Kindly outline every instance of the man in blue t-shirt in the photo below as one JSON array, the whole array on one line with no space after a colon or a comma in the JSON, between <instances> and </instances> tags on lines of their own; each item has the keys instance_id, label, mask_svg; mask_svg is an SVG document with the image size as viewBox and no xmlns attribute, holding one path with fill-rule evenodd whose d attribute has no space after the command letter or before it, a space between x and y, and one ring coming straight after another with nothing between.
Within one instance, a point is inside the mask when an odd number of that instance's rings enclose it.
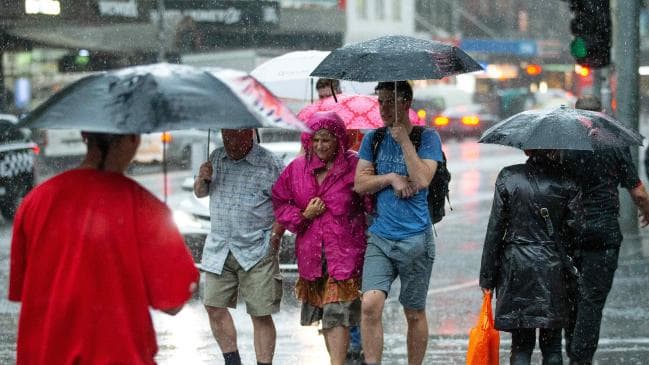
<instances>
[{"instance_id":1,"label":"man in blue t-shirt","mask_svg":"<svg viewBox=\"0 0 649 365\"><path fill-rule=\"evenodd\" d=\"M427 347L428 329L425 308L427 294L435 250L427 201L428 187L437 168L438 161L442 161L441 141L438 134L432 129L425 129L422 134L420 146L417 150L408 136L413 128L408 115L412 100L412 89L406 81L380 82L376 88L382 118L387 129L374 157L372 149L373 131L364 136L359 153L360 159L357 166L354 190L361 194L376 193L376 217L369 229L368 245L365 257L362 282L362 307L361 330L366 364L377 364L381 362L383 343L382 311L392 283L399 275L401 283L399 300L404 309L408 326L407 343L409 364L421 364Z\"/></svg>"}]
</instances>

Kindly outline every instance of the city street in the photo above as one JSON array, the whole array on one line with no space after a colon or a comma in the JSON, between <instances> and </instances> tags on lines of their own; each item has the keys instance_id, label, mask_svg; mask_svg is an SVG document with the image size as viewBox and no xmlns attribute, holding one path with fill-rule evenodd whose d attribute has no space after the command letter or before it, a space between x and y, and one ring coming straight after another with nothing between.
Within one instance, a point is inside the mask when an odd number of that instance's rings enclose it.
<instances>
[{"instance_id":1,"label":"city street","mask_svg":"<svg viewBox=\"0 0 649 365\"><path fill-rule=\"evenodd\" d=\"M451 141L444 145L451 174L450 198L452 209L442 221L435 226L437 251L429 292L427 310L429 325L429 341L425 364L464 364L469 330L475 325L482 298L477 281L483 240L490 210L494 182L502 166L523 162L525 157L522 151L505 147L478 144L473 140ZM649 231L643 231L640 237L625 236L613 290L605 307L600 344L594 364L644 364L649 354ZM157 332L160 350L156 359L161 365L184 364L223 364L223 359L211 334L206 314L199 300L195 298L177 316L171 317L156 311L152 313ZM287 275L285 279L283 307L280 313L274 316L278 334L274 364L328 364L328 358L323 339L318 333L318 327L300 327L299 322L300 310L291 290L296 277ZM19 305L6 301L8 258L11 230L10 223L2 222L0 226L0 363L13 363L15 359L15 332ZM384 364L406 364L405 319L397 298L398 281L389 296L384 313L385 341ZM241 305L233 314L239 333L239 348L245 365L255 363L252 339L252 324ZM169 174L169 205L173 208L188 192L181 190L180 185L184 178L194 174L189 171L174 171ZM133 176L160 197L162 191L162 174L155 172ZM510 335L501 332L501 363L508 363ZM540 363L538 347L532 363Z\"/></svg>"}]
</instances>

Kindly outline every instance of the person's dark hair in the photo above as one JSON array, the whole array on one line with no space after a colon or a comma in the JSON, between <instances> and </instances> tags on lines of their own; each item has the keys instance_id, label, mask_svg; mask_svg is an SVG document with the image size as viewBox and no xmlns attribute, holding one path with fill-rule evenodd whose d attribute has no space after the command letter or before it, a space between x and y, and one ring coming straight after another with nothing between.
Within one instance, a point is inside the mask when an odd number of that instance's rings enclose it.
<instances>
[{"instance_id":1,"label":"person's dark hair","mask_svg":"<svg viewBox=\"0 0 649 365\"><path fill-rule=\"evenodd\" d=\"M316 82L316 90L324 88L328 88L333 87L333 88L336 93L340 93L340 84L339 80L335 79L321 78Z\"/></svg>"},{"instance_id":2,"label":"person's dark hair","mask_svg":"<svg viewBox=\"0 0 649 365\"><path fill-rule=\"evenodd\" d=\"M85 140L88 146L96 146L100 151L101 155L101 159L98 167L99 171L104 169L105 159L108 153L110 146L114 141L122 136L117 134L100 133L90 132L82 132L82 136Z\"/></svg>"},{"instance_id":3,"label":"person's dark hair","mask_svg":"<svg viewBox=\"0 0 649 365\"><path fill-rule=\"evenodd\" d=\"M593 95L584 95L577 100L575 106L576 109L580 109L594 111L598 111L598 112L602 111L602 106L601 102L599 98Z\"/></svg>"},{"instance_id":4,"label":"person's dark hair","mask_svg":"<svg viewBox=\"0 0 649 365\"><path fill-rule=\"evenodd\" d=\"M412 100L413 95L413 91L411 85L406 81L386 81L382 82L379 82L375 88L375 92L378 92L380 90L388 90L394 92L395 88L395 82L396 84L397 95L408 101Z\"/></svg>"}]
</instances>

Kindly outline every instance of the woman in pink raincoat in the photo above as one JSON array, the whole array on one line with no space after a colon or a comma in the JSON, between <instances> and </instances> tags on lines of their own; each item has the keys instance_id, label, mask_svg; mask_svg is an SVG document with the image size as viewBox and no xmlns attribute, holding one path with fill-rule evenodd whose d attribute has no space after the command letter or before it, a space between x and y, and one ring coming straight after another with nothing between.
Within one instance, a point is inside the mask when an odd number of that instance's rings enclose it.
<instances>
[{"instance_id":1,"label":"woman in pink raincoat","mask_svg":"<svg viewBox=\"0 0 649 365\"><path fill-rule=\"evenodd\" d=\"M322 321L323 333L332 364L344 364L349 340L349 327L360 324L360 284L363 259L366 246L366 221L365 212L371 206L370 199L363 199L353 191L354 176L358 158L355 152L348 150L349 144L344 124L335 112L317 112L309 119L308 124L313 134L302 134L302 143L305 153L297 158L286 167L273 187L272 198L277 222L296 234L295 246L299 275L296 285L296 296L302 301L301 324L306 326Z\"/></svg>"}]
</instances>

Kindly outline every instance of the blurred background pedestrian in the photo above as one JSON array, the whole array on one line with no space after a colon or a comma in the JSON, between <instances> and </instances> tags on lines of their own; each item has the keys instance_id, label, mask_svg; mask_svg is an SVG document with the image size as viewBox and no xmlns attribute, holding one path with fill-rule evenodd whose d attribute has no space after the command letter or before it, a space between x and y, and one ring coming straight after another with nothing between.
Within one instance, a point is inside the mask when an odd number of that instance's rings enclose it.
<instances>
[{"instance_id":1,"label":"blurred background pedestrian","mask_svg":"<svg viewBox=\"0 0 649 365\"><path fill-rule=\"evenodd\" d=\"M649 197L639 177L631 157L630 148L610 148L593 151L566 151L562 159L565 173L573 177L582 191L583 195L584 219L587 227L578 238L580 243L575 254L577 268L581 273L581 280L578 287L572 288L570 298L572 302L569 325L566 329L566 351L573 364L591 364L598 345L602 313L607 297L611 289L617 265L620 247L623 237L618 220L620 204L618 186L626 188L640 214L642 227L649 225ZM587 95L577 99L575 108L601 112L602 106L598 97Z\"/></svg>"}]
</instances>

